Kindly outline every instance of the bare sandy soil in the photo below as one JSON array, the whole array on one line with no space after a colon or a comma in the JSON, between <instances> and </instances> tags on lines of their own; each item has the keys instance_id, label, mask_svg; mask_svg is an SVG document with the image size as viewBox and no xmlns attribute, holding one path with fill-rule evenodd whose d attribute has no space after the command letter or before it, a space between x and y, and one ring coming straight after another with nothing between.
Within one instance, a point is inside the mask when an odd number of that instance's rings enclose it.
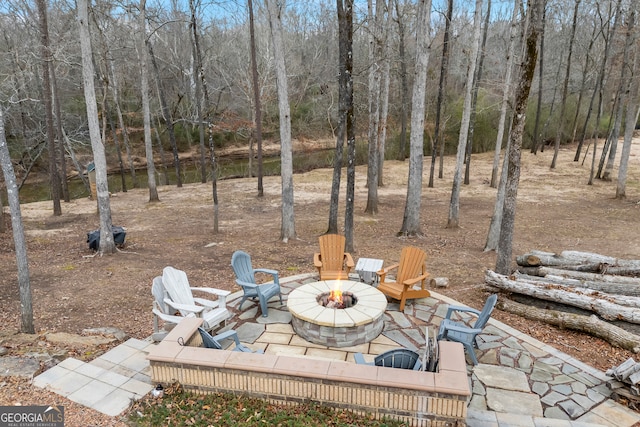
<instances>
[{"instance_id":1,"label":"bare sandy soil","mask_svg":"<svg viewBox=\"0 0 640 427\"><path fill-rule=\"evenodd\" d=\"M20 324L17 273L10 231L0 238L0 344L16 355L36 348L89 359L101 350L49 344L43 334L53 331L80 333L86 328L116 327L137 338L147 338L152 330L150 282L167 264L186 271L192 285L237 290L229 261L234 250L243 249L252 255L254 267L276 268L284 276L314 271L312 257L317 248L317 237L327 230L332 169L322 169L295 176L295 222L297 239L284 244L280 239L280 178L264 178L264 197L258 199L256 178L225 180L218 183L220 231L213 234L212 184L159 187L159 203L148 203L148 190L140 189L112 195L111 204L113 223L127 228L126 246L115 255L90 257L85 234L99 226L95 202L85 198L63 204L63 216L53 217L51 202L28 203L21 207L27 236L35 324L39 337L28 345L17 333ZM427 188L429 159L425 159L424 182L421 219L424 238L396 238L401 227L405 202L408 162L386 161L384 172L384 186L379 189L379 213L374 216L363 214L367 202L366 167L357 167L354 256L385 259L385 265L397 262L402 246L415 244L428 252L428 266L432 277L449 277L450 287L437 291L479 309L487 296L483 285L484 271L495 267L495 253L483 251L497 190L488 186L493 153L473 155L471 183L461 188L459 229L446 228L455 157L445 158L445 179L436 179L435 188ZM616 182L597 181L588 187L589 166L573 161L575 146L562 148L556 169L549 169L553 153L550 149L535 156L524 151L513 249L514 257L533 249L555 252L570 250L593 252L621 258L640 259L640 149L634 148L631 158L625 201L614 199ZM633 355L585 334L560 330L496 310L494 317L604 371ZM86 410L64 399L33 388L26 381L13 379L0 386L0 404L60 402L66 406L68 416L88 420ZM118 421L91 414L99 425L118 425ZM344 190L339 219L343 221Z\"/></svg>"}]
</instances>

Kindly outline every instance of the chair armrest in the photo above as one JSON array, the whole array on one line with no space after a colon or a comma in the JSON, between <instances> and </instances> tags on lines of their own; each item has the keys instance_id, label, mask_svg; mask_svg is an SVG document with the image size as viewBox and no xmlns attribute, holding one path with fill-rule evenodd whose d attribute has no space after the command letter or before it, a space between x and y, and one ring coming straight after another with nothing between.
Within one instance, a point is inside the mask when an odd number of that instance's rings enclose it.
<instances>
[{"instance_id":1,"label":"chair armrest","mask_svg":"<svg viewBox=\"0 0 640 427\"><path fill-rule=\"evenodd\" d=\"M256 273L261 273L273 276L273 282L277 284L279 287L279 275L278 271L271 269L262 268L258 268L253 270L254 272L254 278Z\"/></svg>"},{"instance_id":2,"label":"chair armrest","mask_svg":"<svg viewBox=\"0 0 640 427\"><path fill-rule=\"evenodd\" d=\"M475 335L480 333L483 330L479 328L471 328L458 326L453 324L448 324L450 325L446 325L443 337L447 336L448 331L451 331L463 333L471 335Z\"/></svg>"},{"instance_id":3,"label":"chair armrest","mask_svg":"<svg viewBox=\"0 0 640 427\"><path fill-rule=\"evenodd\" d=\"M208 309L212 309L216 308L220 305L220 301L218 300L209 300L207 299L194 297L194 301Z\"/></svg>"},{"instance_id":4,"label":"chair armrest","mask_svg":"<svg viewBox=\"0 0 640 427\"><path fill-rule=\"evenodd\" d=\"M476 309L470 307L458 306L449 306L446 314L445 319L450 319L450 317L453 313L454 312L465 312L472 313L478 316L480 315L480 311Z\"/></svg>"},{"instance_id":5,"label":"chair armrest","mask_svg":"<svg viewBox=\"0 0 640 427\"><path fill-rule=\"evenodd\" d=\"M214 336L213 338L218 341L220 341L224 339L231 338L235 341L236 345L237 346L241 345L236 331L234 330L229 330L224 332L223 332Z\"/></svg>"},{"instance_id":6,"label":"chair armrest","mask_svg":"<svg viewBox=\"0 0 640 427\"><path fill-rule=\"evenodd\" d=\"M346 253L345 252L344 257L346 261L346 266L349 268L353 268L355 265L351 254L350 253Z\"/></svg>"},{"instance_id":7,"label":"chair armrest","mask_svg":"<svg viewBox=\"0 0 640 427\"><path fill-rule=\"evenodd\" d=\"M185 318L185 317L171 315L166 314L155 308L152 309L153 314L165 322L169 323L178 324L181 320ZM193 317L193 315L191 312L187 317Z\"/></svg>"},{"instance_id":8,"label":"chair armrest","mask_svg":"<svg viewBox=\"0 0 640 427\"><path fill-rule=\"evenodd\" d=\"M414 284L420 282L428 277L428 274L424 274L415 278L408 279L403 282L404 285L412 287Z\"/></svg>"},{"instance_id":9,"label":"chair armrest","mask_svg":"<svg viewBox=\"0 0 640 427\"><path fill-rule=\"evenodd\" d=\"M226 296L230 295L231 292L227 290L205 287L191 287L189 288L193 291L200 291L218 296L222 296L226 297Z\"/></svg>"},{"instance_id":10,"label":"chair armrest","mask_svg":"<svg viewBox=\"0 0 640 427\"><path fill-rule=\"evenodd\" d=\"M391 270L395 269L399 267L399 264L394 264L390 266L389 266L378 271L375 273L379 276L380 282L384 282L385 280L386 274Z\"/></svg>"},{"instance_id":11,"label":"chair armrest","mask_svg":"<svg viewBox=\"0 0 640 427\"><path fill-rule=\"evenodd\" d=\"M314 253L314 266L319 269L322 267L321 254L319 253Z\"/></svg>"},{"instance_id":12,"label":"chair armrest","mask_svg":"<svg viewBox=\"0 0 640 427\"><path fill-rule=\"evenodd\" d=\"M354 355L354 359L356 363L356 364L373 365L372 363L367 363L362 353L355 353Z\"/></svg>"},{"instance_id":13,"label":"chair armrest","mask_svg":"<svg viewBox=\"0 0 640 427\"><path fill-rule=\"evenodd\" d=\"M168 298L165 298L164 301L167 305L177 310L188 312L195 314L198 314L202 312L205 308L206 307L186 304L177 303Z\"/></svg>"}]
</instances>

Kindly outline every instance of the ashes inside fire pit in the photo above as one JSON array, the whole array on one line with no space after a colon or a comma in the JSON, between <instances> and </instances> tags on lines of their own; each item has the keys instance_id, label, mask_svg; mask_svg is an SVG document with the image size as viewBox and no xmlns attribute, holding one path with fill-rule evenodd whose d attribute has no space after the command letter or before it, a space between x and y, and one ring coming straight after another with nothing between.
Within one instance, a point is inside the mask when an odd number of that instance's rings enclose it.
<instances>
[{"instance_id":1,"label":"ashes inside fire pit","mask_svg":"<svg viewBox=\"0 0 640 427\"><path fill-rule=\"evenodd\" d=\"M353 293L349 292L343 292L340 290L332 290L332 291L320 294L317 298L318 303L322 306L328 308L341 309L345 309L354 306L357 302L357 298Z\"/></svg>"}]
</instances>

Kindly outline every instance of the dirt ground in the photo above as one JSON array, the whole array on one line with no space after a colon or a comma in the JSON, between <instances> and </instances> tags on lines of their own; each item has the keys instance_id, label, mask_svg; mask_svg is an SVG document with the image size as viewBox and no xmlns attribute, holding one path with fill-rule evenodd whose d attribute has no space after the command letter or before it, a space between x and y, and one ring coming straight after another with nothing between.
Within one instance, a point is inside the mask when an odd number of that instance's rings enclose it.
<instances>
[{"instance_id":1,"label":"dirt ground","mask_svg":"<svg viewBox=\"0 0 640 427\"><path fill-rule=\"evenodd\" d=\"M321 169L294 176L296 239L283 244L280 237L280 178L264 178L264 197L257 198L257 179L219 180L219 233L213 233L213 212L211 183L159 187L159 203L148 203L148 190L138 189L112 195L111 202L113 224L127 228L126 246L115 255L92 257L86 242L86 232L99 227L95 201L82 199L63 204L63 216L53 217L51 201L21 205L27 240L35 325L38 335L34 345L42 351L61 351L73 357L92 358L100 350L59 346L45 342L44 333L58 331L81 334L85 328L116 327L141 340L152 334L151 283L167 264L186 271L192 285L237 290L229 260L237 248L251 253L254 266L277 269L282 277L314 271L312 257L317 248L317 238L327 230L332 169ZM427 188L430 158L425 160L421 221L424 238L398 238L405 205L408 162L386 161L384 169L384 186L379 189L379 214L372 216L363 213L367 202L366 167L357 167L356 180L354 257L383 258L386 266L397 261L403 245L417 245L428 252L428 268L432 277L449 277L450 287L436 291L479 309L487 296L483 282L485 269L494 269L496 254L483 251L496 193L489 185L493 153L473 155L471 182L461 188L459 229L446 229L455 157L446 157L444 179L436 179L435 188ZM513 250L513 257L534 249L548 251L579 250L622 258L640 259L640 149L635 147L631 157L625 200L614 199L616 182L597 181L588 187L589 165L573 161L575 146L562 148L555 170L549 168L553 154L551 148L537 155L523 152ZM634 355L590 336L547 326L496 310L493 317L604 371ZM17 334L20 323L18 285L11 231L0 237L0 344L16 355L32 350ZM0 384L0 404L49 404L54 401L66 405L69 425L74 425L71 417L96 420L97 425L118 425L118 421L96 415L89 419L86 410L57 396L33 388L27 382L15 379ZM343 224L344 190L339 218Z\"/></svg>"}]
</instances>

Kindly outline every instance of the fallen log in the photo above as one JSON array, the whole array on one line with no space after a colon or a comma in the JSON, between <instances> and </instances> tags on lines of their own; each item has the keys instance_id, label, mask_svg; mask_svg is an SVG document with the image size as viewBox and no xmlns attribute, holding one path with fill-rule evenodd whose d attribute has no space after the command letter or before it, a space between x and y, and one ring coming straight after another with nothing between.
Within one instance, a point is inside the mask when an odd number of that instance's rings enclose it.
<instances>
[{"instance_id":1,"label":"fallen log","mask_svg":"<svg viewBox=\"0 0 640 427\"><path fill-rule=\"evenodd\" d=\"M530 275L544 277L549 275L558 276L579 280L586 282L605 283L616 285L627 285L640 287L640 278L618 275L609 274L593 273L544 266L532 267L528 267L520 266L517 271Z\"/></svg>"},{"instance_id":2,"label":"fallen log","mask_svg":"<svg viewBox=\"0 0 640 427\"><path fill-rule=\"evenodd\" d=\"M579 280L550 275L543 277L527 275L517 272L512 275L516 281L530 283L539 286L559 286L568 291L574 291L577 293L607 300L621 305L640 308L640 298L639 296L624 294L620 292L625 290L615 286L608 286L611 284L597 284L585 282ZM640 295L640 286L635 289ZM633 293L633 287L630 292Z\"/></svg>"},{"instance_id":3,"label":"fallen log","mask_svg":"<svg viewBox=\"0 0 640 427\"><path fill-rule=\"evenodd\" d=\"M607 341L613 345L636 353L640 353L640 336L631 333L623 329L609 323L601 320L595 315L588 316L546 309L541 309L518 303L501 296L498 302L497 307L502 310L518 315L531 320L541 321L559 327L584 332Z\"/></svg>"},{"instance_id":4,"label":"fallen log","mask_svg":"<svg viewBox=\"0 0 640 427\"><path fill-rule=\"evenodd\" d=\"M506 276L487 270L485 274L485 282L489 285L505 290L530 296L545 300L557 302L595 312L607 320L623 320L632 323L640 324L640 309L622 306L602 299L576 293L566 289L561 288L557 285L543 286L538 286L534 284L513 280Z\"/></svg>"},{"instance_id":5,"label":"fallen log","mask_svg":"<svg viewBox=\"0 0 640 427\"><path fill-rule=\"evenodd\" d=\"M544 266L555 267L570 270L598 273L623 275L628 276L636 276L640 275L640 260L636 260L620 259L587 252L571 251L564 251L559 254L548 252L534 250L527 253L516 257L516 261L519 266L526 267L537 267Z\"/></svg>"}]
</instances>

